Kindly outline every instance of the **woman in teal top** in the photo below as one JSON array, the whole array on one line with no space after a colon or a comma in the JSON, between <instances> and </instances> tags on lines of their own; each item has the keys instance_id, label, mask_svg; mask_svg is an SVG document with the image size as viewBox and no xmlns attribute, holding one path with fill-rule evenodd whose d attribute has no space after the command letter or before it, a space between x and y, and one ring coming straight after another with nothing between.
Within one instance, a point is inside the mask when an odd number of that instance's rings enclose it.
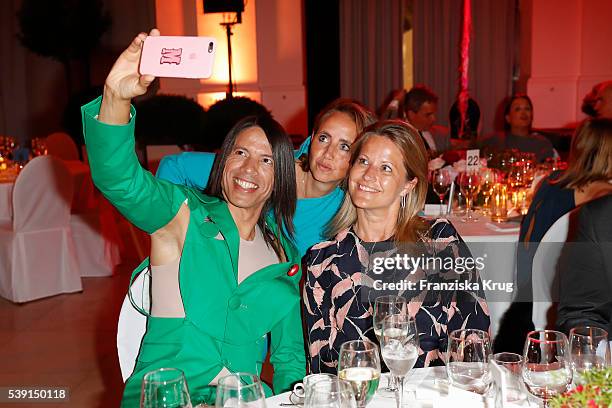
<instances>
[{"instance_id":1,"label":"woman in teal top","mask_svg":"<svg viewBox=\"0 0 612 408\"><path fill-rule=\"evenodd\" d=\"M286 391L306 374L299 301L299 255L291 243L292 219L296 196L293 160L290 142L281 126L269 119L248 118L238 123L228 135L220 155L212 170L208 196L197 190L157 179L140 167L134 152L134 120L136 112L130 105L131 98L145 93L154 77L138 74L138 63L145 34L141 33L120 56L107 77L103 96L82 108L84 131L93 181L106 197L136 226L151 234L151 257L135 270L133 278L150 265L164 266L178 260L177 279L159 296L158 270L153 271L151 289L151 314L141 311L148 316L147 327L133 374L126 382L122 407L139 406L141 381L145 373L163 367L176 367L185 372L193 404L214 402L214 383L220 376L239 371L260 374L263 362L262 353L269 333L271 340L270 361L274 367L273 387L276 393ZM273 249L272 255L280 261L245 274L245 263L239 259L239 246L257 236L263 236L265 250ZM164 310L161 306L171 296L178 297L179 312ZM160 35L156 29L150 35Z\"/></svg>"},{"instance_id":2,"label":"woman in teal top","mask_svg":"<svg viewBox=\"0 0 612 408\"><path fill-rule=\"evenodd\" d=\"M296 172L298 199L293 221L296 233L295 240L300 256L304 255L311 246L324 240L323 231L326 225L336 213L340 206L344 197L344 192L340 185L345 178L348 170L350 154L350 147L364 127L375 122L376 118L374 114L359 102L342 98L334 101L325 107L316 117L312 134L294 154L296 161ZM177 155L167 156L161 162L157 173L157 177L176 183L200 189L204 189L208 181L208 177L215 155L211 153L187 152Z\"/></svg>"}]
</instances>

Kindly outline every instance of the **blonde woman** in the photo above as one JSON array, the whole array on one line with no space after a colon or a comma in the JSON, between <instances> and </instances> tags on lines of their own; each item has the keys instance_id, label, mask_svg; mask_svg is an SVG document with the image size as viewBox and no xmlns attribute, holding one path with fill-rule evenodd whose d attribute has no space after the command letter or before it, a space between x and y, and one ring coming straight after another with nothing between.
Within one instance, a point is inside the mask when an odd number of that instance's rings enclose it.
<instances>
[{"instance_id":1,"label":"blonde woman","mask_svg":"<svg viewBox=\"0 0 612 408\"><path fill-rule=\"evenodd\" d=\"M311 372L336 372L339 347L345 341L367 338L376 342L372 326L372 311L376 297L391 292L383 288L383 283L410 282L414 284L396 292L409 300L409 313L416 318L421 350L416 366L420 367L443 364L448 333L461 327L489 330L489 315L482 290L435 290L432 284L464 282L476 287L480 277L476 268L459 268L459 258L471 258L469 250L450 223L442 219L428 221L419 217L418 213L424 204L427 188L427 154L423 143L416 130L402 121L388 120L376 123L366 128L352 150L348 184L348 195L330 225L328 233L331 239L313 246L306 254L307 274L303 293ZM420 263L421 267L407 269L403 266L383 267L382 258L394 258L398 255ZM441 262L422 263L427 259Z\"/></svg>"}]
</instances>

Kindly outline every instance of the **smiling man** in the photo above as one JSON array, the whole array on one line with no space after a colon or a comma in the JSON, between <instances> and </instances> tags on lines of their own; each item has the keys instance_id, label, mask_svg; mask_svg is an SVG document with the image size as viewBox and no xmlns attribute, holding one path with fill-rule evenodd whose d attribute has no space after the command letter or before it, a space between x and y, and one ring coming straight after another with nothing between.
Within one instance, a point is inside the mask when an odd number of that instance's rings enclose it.
<instances>
[{"instance_id":1,"label":"smiling man","mask_svg":"<svg viewBox=\"0 0 612 408\"><path fill-rule=\"evenodd\" d=\"M130 407L138 406L143 376L148 372L165 367L179 368L185 373L193 405L214 403L215 387L219 378L233 372L261 373L270 334L270 361L274 367L274 392L284 392L305 375L305 368L298 289L299 279L299 255L292 242L293 227L292 220L296 201L295 170L291 144L283 128L270 117L247 117L235 125L227 136L213 166L207 193L157 179L140 167L134 151L134 125L136 112L130 104L132 98L144 94L154 78L137 72L145 33L140 33L120 56L107 77L103 96L83 107L83 126L93 181L105 196L133 224L151 235L151 255L133 272L133 278L143 271L151 274L151 310L138 310L147 317L147 330L143 339L133 339L141 345L134 371L126 383L121 406ZM149 35L160 35L156 29Z\"/></svg>"}]
</instances>

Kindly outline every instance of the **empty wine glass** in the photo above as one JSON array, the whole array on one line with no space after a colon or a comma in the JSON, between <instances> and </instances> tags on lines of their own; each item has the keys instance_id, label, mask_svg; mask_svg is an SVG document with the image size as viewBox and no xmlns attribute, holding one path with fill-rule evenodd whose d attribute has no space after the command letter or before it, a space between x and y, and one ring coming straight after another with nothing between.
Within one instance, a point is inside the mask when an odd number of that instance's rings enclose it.
<instances>
[{"instance_id":1,"label":"empty wine glass","mask_svg":"<svg viewBox=\"0 0 612 408\"><path fill-rule=\"evenodd\" d=\"M480 170L481 186L480 190L484 197L483 214L486 215L490 214L489 207L489 199L491 195L492 189L497 181L497 173L493 168L482 167Z\"/></svg>"},{"instance_id":2,"label":"empty wine glass","mask_svg":"<svg viewBox=\"0 0 612 408\"><path fill-rule=\"evenodd\" d=\"M443 202L445 196L448 192L452 182L452 178L450 172L445 169L438 169L433 172L432 177L432 186L434 191L438 196L440 200L440 210L439 215L443 215L447 212L444 211Z\"/></svg>"},{"instance_id":3,"label":"empty wine glass","mask_svg":"<svg viewBox=\"0 0 612 408\"><path fill-rule=\"evenodd\" d=\"M472 212L470 210L474 199L477 195L480 190L480 177L476 171L472 171L468 172L464 172L459 175L459 186L462 193L465 197L466 201L466 213L464 218L462 218L462 222L468 222L477 221L477 218L472 216Z\"/></svg>"},{"instance_id":4,"label":"empty wine glass","mask_svg":"<svg viewBox=\"0 0 612 408\"><path fill-rule=\"evenodd\" d=\"M143 376L140 406L142 408L192 408L186 380L183 371L173 368L162 368L149 372Z\"/></svg>"},{"instance_id":5,"label":"empty wine glass","mask_svg":"<svg viewBox=\"0 0 612 408\"><path fill-rule=\"evenodd\" d=\"M237 372L219 379L216 391L216 401L215 406L218 408L241 408L245 407L254 408L266 408L264 391L258 376L251 374Z\"/></svg>"},{"instance_id":6,"label":"empty wine glass","mask_svg":"<svg viewBox=\"0 0 612 408\"><path fill-rule=\"evenodd\" d=\"M398 386L398 391L396 391L396 398L397 408L402 408L402 403L405 377L414 366L419 356L419 347L418 334L415 319L405 314L394 314L386 317L382 324L381 347L381 352L384 360Z\"/></svg>"},{"instance_id":7,"label":"empty wine glass","mask_svg":"<svg viewBox=\"0 0 612 408\"><path fill-rule=\"evenodd\" d=\"M407 303L404 297L393 295L385 295L376 297L373 315L373 329L379 343L382 347L381 339L382 327L384 319L391 315L406 313ZM389 376L389 380L386 388L381 390L388 395L393 396L397 388L395 381L393 376Z\"/></svg>"},{"instance_id":8,"label":"empty wine glass","mask_svg":"<svg viewBox=\"0 0 612 408\"><path fill-rule=\"evenodd\" d=\"M597 327L584 326L571 329L569 335L569 343L573 374L574 384L582 384L582 374L586 371L596 368L604 368L610 365L610 345L608 341L608 333L604 330Z\"/></svg>"},{"instance_id":9,"label":"empty wine glass","mask_svg":"<svg viewBox=\"0 0 612 408\"><path fill-rule=\"evenodd\" d=\"M336 378L332 380L319 381L310 386L310 390L304 404L304 408L357 408L357 406L354 394L353 389L350 383Z\"/></svg>"},{"instance_id":10,"label":"empty wine glass","mask_svg":"<svg viewBox=\"0 0 612 408\"><path fill-rule=\"evenodd\" d=\"M447 357L447 372L450 384L458 388L473 392L480 394L485 394L489 387L491 381L491 377L489 369L489 360L491 356L491 341L487 332L475 329L459 329L452 332L449 337L449 343Z\"/></svg>"},{"instance_id":11,"label":"empty wine glass","mask_svg":"<svg viewBox=\"0 0 612 408\"><path fill-rule=\"evenodd\" d=\"M525 344L523 356L522 378L528 392L542 400L543 406L547 407L550 399L567 391L572 381L572 372L568 348L568 340L564 333L550 330L529 331Z\"/></svg>"},{"instance_id":12,"label":"empty wine glass","mask_svg":"<svg viewBox=\"0 0 612 408\"><path fill-rule=\"evenodd\" d=\"M352 386L358 408L363 408L369 403L375 394L379 384L380 376L380 360L378 347L375 343L365 340L356 340L343 343L340 348L338 364L338 377L342 380L348 381Z\"/></svg>"}]
</instances>

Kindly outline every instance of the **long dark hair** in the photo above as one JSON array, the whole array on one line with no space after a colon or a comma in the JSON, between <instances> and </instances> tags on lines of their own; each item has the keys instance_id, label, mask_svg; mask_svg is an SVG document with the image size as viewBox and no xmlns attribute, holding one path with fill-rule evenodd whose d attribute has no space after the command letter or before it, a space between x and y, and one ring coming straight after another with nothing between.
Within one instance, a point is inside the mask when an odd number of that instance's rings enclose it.
<instances>
[{"instance_id":1,"label":"long dark hair","mask_svg":"<svg viewBox=\"0 0 612 408\"><path fill-rule=\"evenodd\" d=\"M520 93L517 93L507 99L504 108L503 116L504 126L504 130L509 131L511 127L506 117L510 112L512 104L515 100L520 99L524 99L527 101L532 113L532 123L533 119L534 110L532 101L528 95ZM531 132L531 123L529 131Z\"/></svg>"},{"instance_id":2,"label":"long dark hair","mask_svg":"<svg viewBox=\"0 0 612 408\"><path fill-rule=\"evenodd\" d=\"M224 200L222 189L222 180L227 158L231 153L238 135L243 131L252 127L258 127L262 129L272 149L274 165L274 185L271 195L265 204L260 215L257 223L261 230L268 245L275 249L280 258L282 253L280 245L275 243L273 238L265 233L266 229L265 219L268 212L272 210L275 222L278 230L273 232L279 235L283 234L289 241L294 241L294 233L293 216L295 212L297 196L295 171L292 145L289 138L281 125L269 116L248 116L241 120L233 126L224 140L220 151L216 156L205 193Z\"/></svg>"}]
</instances>

